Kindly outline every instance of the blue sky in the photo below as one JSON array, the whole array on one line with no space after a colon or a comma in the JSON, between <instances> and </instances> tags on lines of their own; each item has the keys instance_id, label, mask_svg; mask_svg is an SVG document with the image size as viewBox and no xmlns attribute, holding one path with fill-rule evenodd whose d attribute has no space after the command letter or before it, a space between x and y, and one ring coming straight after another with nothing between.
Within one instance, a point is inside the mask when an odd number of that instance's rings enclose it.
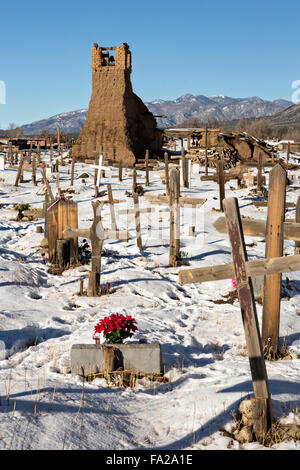
<instances>
[{"instance_id":1,"label":"blue sky","mask_svg":"<svg viewBox=\"0 0 300 470\"><path fill-rule=\"evenodd\" d=\"M30 0L26 2L18 0L1 6L0 51L0 80L6 84L6 104L0 104L0 128L7 128L10 122L20 125L61 113L88 107L91 91L91 47L94 42L104 46L118 46L126 41L131 47L133 63L132 82L134 91L144 102L156 99L174 99L186 93L209 95L222 94L234 97L259 96L264 99L291 99L293 90L291 86L293 81L300 80L300 34L299 21L300 1L255 0L250 2L212 0L164 0L138 1L66 0L45 2Z\"/></svg>"}]
</instances>

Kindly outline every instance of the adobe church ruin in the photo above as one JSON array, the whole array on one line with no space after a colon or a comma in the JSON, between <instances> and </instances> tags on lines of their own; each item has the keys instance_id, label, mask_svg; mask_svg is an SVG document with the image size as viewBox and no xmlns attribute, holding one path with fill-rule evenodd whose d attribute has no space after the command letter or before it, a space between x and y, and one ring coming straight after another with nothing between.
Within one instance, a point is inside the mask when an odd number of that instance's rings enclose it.
<instances>
[{"instance_id":1,"label":"adobe church ruin","mask_svg":"<svg viewBox=\"0 0 300 470\"><path fill-rule=\"evenodd\" d=\"M119 47L101 47L95 43L92 48L92 94L85 123L73 148L72 152L77 160L94 159L99 156L101 146L104 159L118 162L121 160L124 166L132 167L138 158L144 158L147 148L152 154L161 151L161 133L157 128L157 124L155 118L138 96L133 93L130 77L131 71L131 54L128 44L124 43Z\"/></svg>"}]
</instances>

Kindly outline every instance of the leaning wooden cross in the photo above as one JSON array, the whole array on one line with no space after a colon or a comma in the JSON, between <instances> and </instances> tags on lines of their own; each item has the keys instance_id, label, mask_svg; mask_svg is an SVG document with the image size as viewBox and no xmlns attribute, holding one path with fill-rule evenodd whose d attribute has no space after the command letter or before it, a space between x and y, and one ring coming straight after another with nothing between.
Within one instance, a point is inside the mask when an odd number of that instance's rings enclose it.
<instances>
[{"instance_id":1,"label":"leaning wooden cross","mask_svg":"<svg viewBox=\"0 0 300 470\"><path fill-rule=\"evenodd\" d=\"M235 277L241 310L248 352L256 403L264 419L258 419L255 423L255 434L260 437L267 432L271 425L273 417L270 393L263 352L262 341L260 336L251 278L252 276L265 275L300 270L300 255L274 258L258 259L248 262L244 239L243 229L238 206L237 198L230 198L223 201L227 227L233 260L233 264L183 270L179 272L179 279L181 284L213 281Z\"/></svg>"},{"instance_id":2,"label":"leaning wooden cross","mask_svg":"<svg viewBox=\"0 0 300 470\"><path fill-rule=\"evenodd\" d=\"M84 229L74 229L67 226L63 232L64 236L68 238L73 236L80 237L91 240L92 255L91 262L91 271L89 272L87 294L89 296L97 296L101 294L100 291L101 263L102 248L104 240L121 240L128 241L129 237L129 234L127 230L122 230L120 231L116 230L104 229L102 224L101 213L104 203L105 202L97 200L99 201L92 202L92 206L94 214L93 222L90 228Z\"/></svg>"},{"instance_id":3,"label":"leaning wooden cross","mask_svg":"<svg viewBox=\"0 0 300 470\"><path fill-rule=\"evenodd\" d=\"M300 239L300 223L284 222L285 207L286 171L278 164L270 172L268 204L268 212L267 221L243 219L242 223L244 236L245 235L266 237L266 258L275 258L283 256L283 240L286 239L297 241ZM265 276L264 284L263 307L262 338L266 355L276 357L278 352L279 340L279 330L281 287L281 274L274 274ZM222 233L226 233L226 222L224 218L219 218L214 224L215 228Z\"/></svg>"}]
</instances>

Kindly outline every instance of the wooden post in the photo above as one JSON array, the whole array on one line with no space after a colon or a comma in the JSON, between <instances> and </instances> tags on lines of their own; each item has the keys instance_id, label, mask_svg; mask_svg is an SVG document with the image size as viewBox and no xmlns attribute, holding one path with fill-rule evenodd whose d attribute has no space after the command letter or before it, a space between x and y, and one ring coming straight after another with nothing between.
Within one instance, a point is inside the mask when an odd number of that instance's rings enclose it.
<instances>
[{"instance_id":1,"label":"wooden post","mask_svg":"<svg viewBox=\"0 0 300 470\"><path fill-rule=\"evenodd\" d=\"M36 162L35 155L33 155L32 160L32 182L34 186L37 186L36 177Z\"/></svg>"},{"instance_id":2,"label":"wooden post","mask_svg":"<svg viewBox=\"0 0 300 470\"><path fill-rule=\"evenodd\" d=\"M54 202L54 198L51 187L47 179L46 174L46 169L45 165L42 169L42 174L43 184L47 185L46 186L47 191L51 202Z\"/></svg>"},{"instance_id":3,"label":"wooden post","mask_svg":"<svg viewBox=\"0 0 300 470\"><path fill-rule=\"evenodd\" d=\"M53 154L53 144L51 140L50 145L50 162L52 162Z\"/></svg>"},{"instance_id":4,"label":"wooden post","mask_svg":"<svg viewBox=\"0 0 300 470\"><path fill-rule=\"evenodd\" d=\"M261 191L262 187L262 179L263 161L263 157L262 152L259 152L258 163L257 183L257 190L260 191Z\"/></svg>"},{"instance_id":5,"label":"wooden post","mask_svg":"<svg viewBox=\"0 0 300 470\"><path fill-rule=\"evenodd\" d=\"M133 193L134 208L135 220L136 229L137 239L137 245L140 251L142 251L142 247L141 228L140 219L139 202L139 198L137 192Z\"/></svg>"},{"instance_id":6,"label":"wooden post","mask_svg":"<svg viewBox=\"0 0 300 470\"><path fill-rule=\"evenodd\" d=\"M133 196L136 192L137 183L136 179L137 179L136 169L133 169L132 175L133 179L132 184L132 194Z\"/></svg>"},{"instance_id":7,"label":"wooden post","mask_svg":"<svg viewBox=\"0 0 300 470\"><path fill-rule=\"evenodd\" d=\"M57 127L57 154L59 157L60 153L60 130L58 126Z\"/></svg>"},{"instance_id":8,"label":"wooden post","mask_svg":"<svg viewBox=\"0 0 300 470\"><path fill-rule=\"evenodd\" d=\"M180 177L179 170L173 167L170 172L170 187L169 185L170 193L169 197L170 215L170 243L169 262L170 266L174 267L178 266L179 255L180 239L180 207L179 203L180 191Z\"/></svg>"},{"instance_id":9,"label":"wooden post","mask_svg":"<svg viewBox=\"0 0 300 470\"><path fill-rule=\"evenodd\" d=\"M283 256L283 244L284 236L283 227L285 212L286 171L278 164L270 171L269 182L268 207L266 238L266 249L265 253L266 258L273 258ZM262 339L266 354L276 355L278 351L279 329L281 282L282 275L279 273L265 276L264 287L263 317L262 326Z\"/></svg>"},{"instance_id":10,"label":"wooden post","mask_svg":"<svg viewBox=\"0 0 300 470\"><path fill-rule=\"evenodd\" d=\"M37 147L37 157L38 155L37 162L39 166L41 162L40 159L40 142L38 142Z\"/></svg>"},{"instance_id":11,"label":"wooden post","mask_svg":"<svg viewBox=\"0 0 300 470\"><path fill-rule=\"evenodd\" d=\"M165 178L166 190L166 194L168 197L170 193L169 188L169 174L168 157L168 153L166 152L164 153L165 169Z\"/></svg>"},{"instance_id":12,"label":"wooden post","mask_svg":"<svg viewBox=\"0 0 300 470\"><path fill-rule=\"evenodd\" d=\"M8 158L11 164L12 166L13 164L13 155L12 144L13 143L9 142L8 149Z\"/></svg>"},{"instance_id":13,"label":"wooden post","mask_svg":"<svg viewBox=\"0 0 300 470\"><path fill-rule=\"evenodd\" d=\"M30 145L29 158L29 162L31 162L32 152L32 142L31 140Z\"/></svg>"},{"instance_id":14,"label":"wooden post","mask_svg":"<svg viewBox=\"0 0 300 470\"><path fill-rule=\"evenodd\" d=\"M111 184L107 184L107 190L109 203L111 219L111 226L112 230L117 230L116 220L114 206L114 202L112 193Z\"/></svg>"},{"instance_id":15,"label":"wooden post","mask_svg":"<svg viewBox=\"0 0 300 470\"><path fill-rule=\"evenodd\" d=\"M61 193L60 185L59 174L59 164L57 159L56 175L56 180L57 194L60 195Z\"/></svg>"},{"instance_id":16,"label":"wooden post","mask_svg":"<svg viewBox=\"0 0 300 470\"><path fill-rule=\"evenodd\" d=\"M187 167L186 165L185 152L183 147L181 147L181 163L182 179L182 183L185 188L188 188Z\"/></svg>"},{"instance_id":17,"label":"wooden post","mask_svg":"<svg viewBox=\"0 0 300 470\"><path fill-rule=\"evenodd\" d=\"M298 197L296 207L296 223L300 223L300 197ZM300 254L300 242L298 241L296 241L295 244L295 255L296 255Z\"/></svg>"},{"instance_id":18,"label":"wooden post","mask_svg":"<svg viewBox=\"0 0 300 470\"><path fill-rule=\"evenodd\" d=\"M73 153L72 157L71 170L71 186L73 186L74 182L74 178L75 162L75 156Z\"/></svg>"},{"instance_id":19,"label":"wooden post","mask_svg":"<svg viewBox=\"0 0 300 470\"><path fill-rule=\"evenodd\" d=\"M289 164L290 152L290 141L288 141L287 154L287 161L286 159L287 162L287 166Z\"/></svg>"},{"instance_id":20,"label":"wooden post","mask_svg":"<svg viewBox=\"0 0 300 470\"><path fill-rule=\"evenodd\" d=\"M145 159L145 167L146 175L145 182L145 186L149 186L149 150L146 150Z\"/></svg>"},{"instance_id":21,"label":"wooden post","mask_svg":"<svg viewBox=\"0 0 300 470\"><path fill-rule=\"evenodd\" d=\"M205 131L205 176L209 175L208 174L208 146L207 141L208 139L207 140L208 135L207 137L208 129L207 131L207 126L206 124Z\"/></svg>"},{"instance_id":22,"label":"wooden post","mask_svg":"<svg viewBox=\"0 0 300 470\"><path fill-rule=\"evenodd\" d=\"M20 160L18 168L17 176L15 182L15 186L19 186L18 185L21 179L22 174L22 170L23 166L24 158L23 154L21 154Z\"/></svg>"},{"instance_id":23,"label":"wooden post","mask_svg":"<svg viewBox=\"0 0 300 470\"><path fill-rule=\"evenodd\" d=\"M259 419L255 426L257 439L261 439L266 433L271 426L273 419L272 405L267 374L259 328L251 278L248 275L246 266L247 256L243 234L241 221L237 199L235 198L224 199L223 203L231 248L238 295L241 309L246 341L255 397L264 411L263 415L268 419L264 421L264 427Z\"/></svg>"},{"instance_id":24,"label":"wooden post","mask_svg":"<svg viewBox=\"0 0 300 470\"><path fill-rule=\"evenodd\" d=\"M119 182L122 182L122 161L119 161L119 165L118 178Z\"/></svg>"},{"instance_id":25,"label":"wooden post","mask_svg":"<svg viewBox=\"0 0 300 470\"><path fill-rule=\"evenodd\" d=\"M225 186L224 167L224 162L223 160L219 160L218 163L218 177L219 191L220 209L223 213L224 210L223 207L223 200L225 197Z\"/></svg>"}]
</instances>

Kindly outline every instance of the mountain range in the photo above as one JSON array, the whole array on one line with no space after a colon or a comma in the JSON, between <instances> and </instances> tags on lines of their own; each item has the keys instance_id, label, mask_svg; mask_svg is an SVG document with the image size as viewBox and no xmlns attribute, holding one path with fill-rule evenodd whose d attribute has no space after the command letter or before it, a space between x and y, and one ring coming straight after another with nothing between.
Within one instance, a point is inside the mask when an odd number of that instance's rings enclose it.
<instances>
[{"instance_id":1,"label":"mountain range","mask_svg":"<svg viewBox=\"0 0 300 470\"><path fill-rule=\"evenodd\" d=\"M233 98L222 95L210 96L186 94L174 100L165 100L157 99L153 101L145 103L149 110L156 116L168 116L165 118L157 117L158 127L167 127L178 126L185 120L196 117L205 122L209 119L213 118L219 121L229 121L244 118L257 118L266 116L277 115L283 111L291 107L293 103L287 100L279 99L272 101L264 100L258 97L240 98ZM56 132L57 125L64 133L74 134L79 133L85 121L87 110L82 109L75 111L56 115L45 119L21 126L24 135L29 135L38 134L42 129L46 129L51 133Z\"/></svg>"}]
</instances>

